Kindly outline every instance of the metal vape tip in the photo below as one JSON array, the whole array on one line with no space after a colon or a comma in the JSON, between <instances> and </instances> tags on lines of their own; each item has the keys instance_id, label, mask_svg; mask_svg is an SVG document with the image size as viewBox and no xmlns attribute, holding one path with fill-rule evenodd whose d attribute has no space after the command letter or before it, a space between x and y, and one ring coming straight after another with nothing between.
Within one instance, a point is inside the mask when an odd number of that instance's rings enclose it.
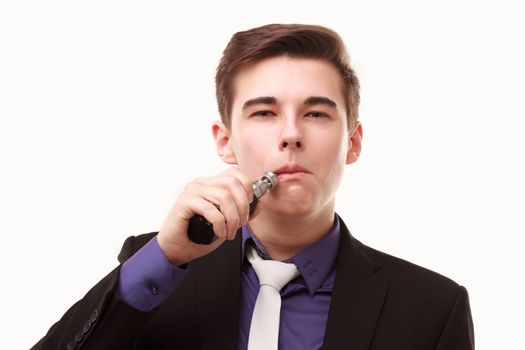
<instances>
[{"instance_id":1,"label":"metal vape tip","mask_svg":"<svg viewBox=\"0 0 525 350\"><path fill-rule=\"evenodd\" d=\"M278 180L277 181L277 176L272 172L265 172L262 177L263 180L267 179L270 183L271 187L270 189L274 189L277 184Z\"/></svg>"}]
</instances>

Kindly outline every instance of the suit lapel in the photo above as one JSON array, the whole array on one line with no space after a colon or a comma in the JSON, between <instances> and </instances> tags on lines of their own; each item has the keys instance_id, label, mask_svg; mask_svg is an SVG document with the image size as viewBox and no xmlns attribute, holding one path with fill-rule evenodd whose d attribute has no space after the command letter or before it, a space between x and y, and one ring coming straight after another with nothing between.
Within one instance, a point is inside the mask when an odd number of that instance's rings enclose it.
<instances>
[{"instance_id":1,"label":"suit lapel","mask_svg":"<svg viewBox=\"0 0 525 350\"><path fill-rule=\"evenodd\" d=\"M325 349L337 349L341 348L354 350L369 349L387 291L388 285L384 280L374 274L381 266L370 251L366 251L364 246L352 237L345 225L341 221L341 239L336 267L336 275L327 323L323 347Z\"/></svg>"},{"instance_id":2,"label":"suit lapel","mask_svg":"<svg viewBox=\"0 0 525 350\"><path fill-rule=\"evenodd\" d=\"M196 270L197 297L198 303L197 307L200 338L202 342L202 349L226 349L230 350L236 348L239 329L240 303L241 242L242 235L239 230L235 241L226 241L221 247L193 265Z\"/></svg>"}]
</instances>

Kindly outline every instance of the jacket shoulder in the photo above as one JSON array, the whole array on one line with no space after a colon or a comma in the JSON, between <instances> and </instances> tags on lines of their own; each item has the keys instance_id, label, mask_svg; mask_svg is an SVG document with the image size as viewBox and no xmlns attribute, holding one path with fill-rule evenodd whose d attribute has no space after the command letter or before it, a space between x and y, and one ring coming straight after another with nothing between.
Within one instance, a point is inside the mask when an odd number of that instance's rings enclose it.
<instances>
[{"instance_id":1,"label":"jacket shoulder","mask_svg":"<svg viewBox=\"0 0 525 350\"><path fill-rule=\"evenodd\" d=\"M449 290L455 294L460 286L460 285L451 279L439 273L411 262L370 247L354 239L355 242L356 252L367 260L375 265L376 273L380 275L392 285L400 287L415 288L420 291L425 290L436 292L442 292Z\"/></svg>"},{"instance_id":2,"label":"jacket shoulder","mask_svg":"<svg viewBox=\"0 0 525 350\"><path fill-rule=\"evenodd\" d=\"M383 305L382 316L378 324L377 333L383 335L390 332L403 339L412 339L419 345L415 348L428 348L422 344L432 344L437 349L473 349L474 339L473 323L470 309L468 293L466 289L451 279L436 272L413 263L369 247L355 240L355 252L369 262L373 262L374 274L387 282L388 286L387 296ZM388 343L383 344L381 340L392 339L387 336L382 337L378 335L376 341L378 348L388 348ZM417 334L410 332L417 329Z\"/></svg>"},{"instance_id":3,"label":"jacket shoulder","mask_svg":"<svg viewBox=\"0 0 525 350\"><path fill-rule=\"evenodd\" d=\"M403 259L391 255L367 246L354 239L355 252L374 266L374 274L387 282L389 286L388 294L390 300L395 300L396 305L399 307L398 311L405 312L420 310L426 310L430 312L444 313L448 313L460 294L466 294L466 289L451 279L436 272Z\"/></svg>"}]
</instances>

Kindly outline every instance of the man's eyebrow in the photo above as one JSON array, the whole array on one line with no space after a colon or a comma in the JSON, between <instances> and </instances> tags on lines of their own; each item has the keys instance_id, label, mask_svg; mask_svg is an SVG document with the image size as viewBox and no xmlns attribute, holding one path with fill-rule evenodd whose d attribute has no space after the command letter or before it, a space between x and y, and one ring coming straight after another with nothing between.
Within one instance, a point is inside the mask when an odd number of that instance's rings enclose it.
<instances>
[{"instance_id":1,"label":"man's eyebrow","mask_svg":"<svg viewBox=\"0 0 525 350\"><path fill-rule=\"evenodd\" d=\"M242 109L244 110L252 106L260 104L270 105L274 105L278 103L275 97L269 96L262 96L264 97L259 97L247 100L243 105Z\"/></svg>"},{"instance_id":2,"label":"man's eyebrow","mask_svg":"<svg viewBox=\"0 0 525 350\"><path fill-rule=\"evenodd\" d=\"M305 105L311 105L309 106L318 105L325 105L330 107L337 108L337 104L332 100L326 97L320 96L314 96L307 98L304 102Z\"/></svg>"}]
</instances>

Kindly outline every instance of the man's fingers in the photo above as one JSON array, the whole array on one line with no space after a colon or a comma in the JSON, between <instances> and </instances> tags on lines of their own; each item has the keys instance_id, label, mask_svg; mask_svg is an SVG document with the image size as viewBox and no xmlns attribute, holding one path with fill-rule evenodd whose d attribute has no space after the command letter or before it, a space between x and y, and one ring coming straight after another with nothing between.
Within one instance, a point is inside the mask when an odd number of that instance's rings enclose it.
<instances>
[{"instance_id":1,"label":"man's fingers","mask_svg":"<svg viewBox=\"0 0 525 350\"><path fill-rule=\"evenodd\" d=\"M185 186L165 221L158 235L159 245L170 261L182 264L207 254L215 249L227 239L234 239L238 228L248 223L249 205L253 196L252 183L245 174L235 167L231 167L217 176L197 178ZM202 215L213 227L213 231L219 239L209 245L201 245L192 243L188 237L188 224L194 215Z\"/></svg>"},{"instance_id":2,"label":"man's fingers","mask_svg":"<svg viewBox=\"0 0 525 350\"><path fill-rule=\"evenodd\" d=\"M249 205L253 196L252 184L245 174L233 167L226 170L218 176L207 178L201 178L195 179L194 184L196 188L195 193L203 197L217 206L221 212L225 215L227 222L228 232L234 234L239 227L247 224L249 217ZM232 210L229 206L230 204L235 206L236 210ZM220 192L222 190L228 191L229 196L224 193Z\"/></svg>"},{"instance_id":3,"label":"man's fingers","mask_svg":"<svg viewBox=\"0 0 525 350\"><path fill-rule=\"evenodd\" d=\"M203 198L193 197L187 203L189 209L192 211L193 215L198 214L204 217L209 223L213 225L213 228L215 235L221 238L227 238L228 232L226 225L225 218L222 212L213 204L209 201Z\"/></svg>"},{"instance_id":4,"label":"man's fingers","mask_svg":"<svg viewBox=\"0 0 525 350\"><path fill-rule=\"evenodd\" d=\"M214 204L223 216L224 222L225 220L227 235L229 239L233 238L231 237L237 229L237 228L241 226L241 218L239 214L239 209L233 194L230 189L224 188L207 188L204 194L204 199Z\"/></svg>"}]
</instances>

